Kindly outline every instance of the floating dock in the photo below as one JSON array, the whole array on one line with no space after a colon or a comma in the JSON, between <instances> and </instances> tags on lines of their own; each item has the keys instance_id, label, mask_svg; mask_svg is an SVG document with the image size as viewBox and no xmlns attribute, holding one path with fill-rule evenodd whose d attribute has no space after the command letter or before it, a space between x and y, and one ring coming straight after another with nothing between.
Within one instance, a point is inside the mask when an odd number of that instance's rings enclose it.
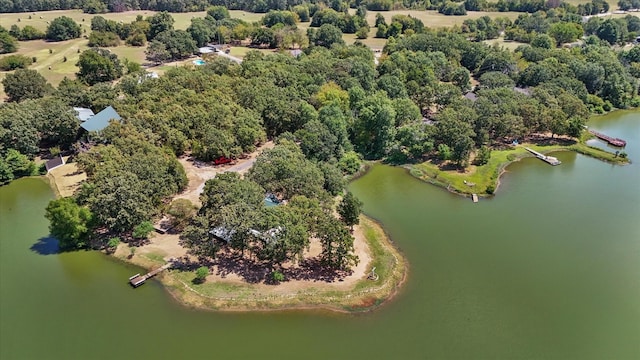
<instances>
[{"instance_id":1,"label":"floating dock","mask_svg":"<svg viewBox=\"0 0 640 360\"><path fill-rule=\"evenodd\" d=\"M146 280L171 267L171 263L167 264L166 264L159 268L151 271L144 275L140 275L139 273L130 277L129 279L129 283L135 288L145 283Z\"/></svg>"},{"instance_id":2,"label":"floating dock","mask_svg":"<svg viewBox=\"0 0 640 360\"><path fill-rule=\"evenodd\" d=\"M593 130L588 130L589 132L590 133L600 139L605 141L609 144L613 146L620 147L625 147L626 145L626 141L622 139L617 138L613 138L601 133L597 132Z\"/></svg>"},{"instance_id":3,"label":"floating dock","mask_svg":"<svg viewBox=\"0 0 640 360\"><path fill-rule=\"evenodd\" d=\"M473 195L472 193L472 201L475 203L479 202L478 201L478 195L474 193Z\"/></svg>"},{"instance_id":4,"label":"floating dock","mask_svg":"<svg viewBox=\"0 0 640 360\"><path fill-rule=\"evenodd\" d=\"M547 156L529 148L525 147L525 149L533 154L538 158L554 166L561 164L561 160L560 162L557 158L551 156Z\"/></svg>"}]
</instances>

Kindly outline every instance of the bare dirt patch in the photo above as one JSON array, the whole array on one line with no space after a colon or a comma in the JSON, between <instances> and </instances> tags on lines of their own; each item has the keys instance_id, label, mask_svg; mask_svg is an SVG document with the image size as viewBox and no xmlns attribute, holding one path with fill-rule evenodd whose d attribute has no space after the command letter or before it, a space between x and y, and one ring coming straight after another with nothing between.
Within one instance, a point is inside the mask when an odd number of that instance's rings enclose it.
<instances>
[{"instance_id":1,"label":"bare dirt patch","mask_svg":"<svg viewBox=\"0 0 640 360\"><path fill-rule=\"evenodd\" d=\"M56 192L61 197L68 197L73 195L83 181L87 179L86 173L79 170L76 163L66 163L66 164L51 170L47 175L51 181ZM65 162L69 158L65 157Z\"/></svg>"}]
</instances>

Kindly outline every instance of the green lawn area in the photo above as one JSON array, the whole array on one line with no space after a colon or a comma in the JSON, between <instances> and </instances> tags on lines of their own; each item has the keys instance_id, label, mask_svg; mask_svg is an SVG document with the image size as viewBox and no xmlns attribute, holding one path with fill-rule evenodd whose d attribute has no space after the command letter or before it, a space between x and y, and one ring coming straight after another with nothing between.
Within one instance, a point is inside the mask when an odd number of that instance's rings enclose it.
<instances>
[{"instance_id":1,"label":"green lawn area","mask_svg":"<svg viewBox=\"0 0 640 360\"><path fill-rule=\"evenodd\" d=\"M393 10L395 11L378 12L384 16L387 23L390 23L393 16L398 14L409 15L422 21L426 27L434 28L449 27L455 25L460 25L467 19L476 19L485 15L492 18L501 17L506 17L512 20L516 19L521 13L513 12L469 12L464 16L446 16L441 14L436 11L412 10ZM367 11L367 22L372 26L375 24L376 11Z\"/></svg>"},{"instance_id":2,"label":"green lawn area","mask_svg":"<svg viewBox=\"0 0 640 360\"><path fill-rule=\"evenodd\" d=\"M518 46L527 44L515 41L507 40L506 40L502 37L498 37L500 38L482 41L486 44L492 46L497 44L498 46L503 47L507 49L512 51L516 49Z\"/></svg>"},{"instance_id":3,"label":"green lawn area","mask_svg":"<svg viewBox=\"0 0 640 360\"><path fill-rule=\"evenodd\" d=\"M75 74L78 70L77 63L81 52L89 48L87 44L89 40L82 38L60 42L49 42L42 40L37 40L20 42L20 46L18 52L13 54L20 54L29 57L35 57L37 61L28 68L38 71L50 84L57 86L64 77L75 78ZM123 45L117 47L108 48L121 59L127 58L140 63L144 62L144 56L145 47L134 47ZM0 72L0 80L6 76L7 72ZM4 90L0 94L0 99L4 99ZM0 57L8 56L12 54L5 54Z\"/></svg>"},{"instance_id":4,"label":"green lawn area","mask_svg":"<svg viewBox=\"0 0 640 360\"><path fill-rule=\"evenodd\" d=\"M556 151L573 151L605 161L620 164L628 163L628 159L617 157L612 153L579 142L569 146L557 145L547 145L525 144L506 150L492 150L489 162L481 166L470 166L463 172L456 170L441 170L437 164L427 162L415 165L411 169L411 174L423 180L455 191L464 194L470 194L474 193L481 194L492 193L497 187L497 183L502 170L511 162L526 156L534 156L526 150L525 146L544 154Z\"/></svg>"}]
</instances>

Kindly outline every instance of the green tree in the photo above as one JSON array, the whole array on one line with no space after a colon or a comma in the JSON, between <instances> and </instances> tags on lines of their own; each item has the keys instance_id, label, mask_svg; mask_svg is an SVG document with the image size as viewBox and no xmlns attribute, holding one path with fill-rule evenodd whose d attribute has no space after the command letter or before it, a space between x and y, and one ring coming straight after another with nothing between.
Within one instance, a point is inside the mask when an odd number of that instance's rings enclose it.
<instances>
[{"instance_id":1,"label":"green tree","mask_svg":"<svg viewBox=\"0 0 640 360\"><path fill-rule=\"evenodd\" d=\"M2 54L16 52L18 48L18 41L12 36L7 32L4 32L0 31L0 54Z\"/></svg>"},{"instance_id":2,"label":"green tree","mask_svg":"<svg viewBox=\"0 0 640 360\"><path fill-rule=\"evenodd\" d=\"M132 236L136 239L147 239L149 236L154 230L153 224L148 221L144 221L134 227L132 232Z\"/></svg>"},{"instance_id":3,"label":"green tree","mask_svg":"<svg viewBox=\"0 0 640 360\"><path fill-rule=\"evenodd\" d=\"M622 33L620 26L615 20L611 19L607 19L597 28L596 35L601 39L606 41L612 45L619 42L623 40Z\"/></svg>"},{"instance_id":4,"label":"green tree","mask_svg":"<svg viewBox=\"0 0 640 360\"><path fill-rule=\"evenodd\" d=\"M225 6L212 6L207 9L207 15L215 20L221 20L228 19L230 18L230 14L228 10Z\"/></svg>"},{"instance_id":5,"label":"green tree","mask_svg":"<svg viewBox=\"0 0 640 360\"><path fill-rule=\"evenodd\" d=\"M173 26L175 21L171 15L167 11L163 11L147 18L149 25L149 29L146 35L147 39L150 41L154 40L157 35L163 32L173 30Z\"/></svg>"},{"instance_id":6,"label":"green tree","mask_svg":"<svg viewBox=\"0 0 640 360\"><path fill-rule=\"evenodd\" d=\"M549 29L547 34L556 40L556 44L560 45L565 43L569 43L575 41L583 35L583 31L582 27L578 24L571 22L559 22L552 25Z\"/></svg>"},{"instance_id":7,"label":"green tree","mask_svg":"<svg viewBox=\"0 0 640 360\"><path fill-rule=\"evenodd\" d=\"M116 237L115 237L108 239L107 246L109 250L110 248L110 251L115 251L116 247L117 248L121 241L120 238Z\"/></svg>"},{"instance_id":8,"label":"green tree","mask_svg":"<svg viewBox=\"0 0 640 360\"><path fill-rule=\"evenodd\" d=\"M391 101L383 92L378 92L365 98L362 102L356 106L358 115L354 125L354 135L355 133L354 145L367 157L373 159L378 159L383 157L388 151L395 136L395 118L396 114Z\"/></svg>"},{"instance_id":9,"label":"green tree","mask_svg":"<svg viewBox=\"0 0 640 360\"><path fill-rule=\"evenodd\" d=\"M209 274L209 268L205 266L201 266L196 270L196 274L194 279L194 283L204 283L206 280L206 278Z\"/></svg>"},{"instance_id":10,"label":"green tree","mask_svg":"<svg viewBox=\"0 0 640 360\"><path fill-rule=\"evenodd\" d=\"M89 236L89 232L91 228L92 214L86 207L80 206L75 202L73 198L61 198L52 201L47 205L45 216L50 221L49 229L50 233L59 240L59 246L63 249L72 249L85 247Z\"/></svg>"},{"instance_id":11,"label":"green tree","mask_svg":"<svg viewBox=\"0 0 640 360\"><path fill-rule=\"evenodd\" d=\"M322 263L331 268L336 269L349 270L351 266L357 265L358 259L354 252L353 238L346 227L337 219L329 215L325 215L320 222L318 232L321 245L322 245L321 258Z\"/></svg>"},{"instance_id":12,"label":"green tree","mask_svg":"<svg viewBox=\"0 0 640 360\"><path fill-rule=\"evenodd\" d=\"M172 218L172 222L173 226L179 230L182 230L187 223L196 215L197 208L192 202L187 199L180 198L173 200L167 212Z\"/></svg>"},{"instance_id":13,"label":"green tree","mask_svg":"<svg viewBox=\"0 0 640 360\"><path fill-rule=\"evenodd\" d=\"M189 33L183 30L169 30L159 34L154 38L154 42L157 41L164 44L167 52L169 53L171 59L174 60L183 59L192 55L197 51L196 41L194 41Z\"/></svg>"},{"instance_id":14,"label":"green tree","mask_svg":"<svg viewBox=\"0 0 640 360\"><path fill-rule=\"evenodd\" d=\"M362 26L357 30L355 34L357 39L366 39L368 36L370 30L368 26Z\"/></svg>"},{"instance_id":15,"label":"green tree","mask_svg":"<svg viewBox=\"0 0 640 360\"><path fill-rule=\"evenodd\" d=\"M347 151L338 162L338 167L346 174L353 174L360 170L362 165L362 161L359 155L354 151Z\"/></svg>"},{"instance_id":16,"label":"green tree","mask_svg":"<svg viewBox=\"0 0 640 360\"><path fill-rule=\"evenodd\" d=\"M312 39L310 36L310 41L317 46L321 46L329 48L334 44L344 44L344 40L342 38L342 32L339 28L334 25L330 24L323 24L314 34Z\"/></svg>"},{"instance_id":17,"label":"green tree","mask_svg":"<svg viewBox=\"0 0 640 360\"><path fill-rule=\"evenodd\" d=\"M337 209L343 222L352 229L354 225L358 224L362 206L362 202L350 192L348 192L343 198Z\"/></svg>"},{"instance_id":18,"label":"green tree","mask_svg":"<svg viewBox=\"0 0 640 360\"><path fill-rule=\"evenodd\" d=\"M216 212L221 208L238 203L242 203L252 208L260 208L263 204L265 195L265 191L260 185L253 181L246 179L242 179L238 173L232 172L225 172L206 182L202 193L200 199L203 205L200 211L201 214L210 211Z\"/></svg>"},{"instance_id":19,"label":"green tree","mask_svg":"<svg viewBox=\"0 0 640 360\"><path fill-rule=\"evenodd\" d=\"M43 97L46 94L49 87L44 77L34 70L26 69L18 69L12 74L7 74L2 83L4 87L4 90L8 97L8 100L18 102L28 99L35 99Z\"/></svg>"},{"instance_id":20,"label":"green tree","mask_svg":"<svg viewBox=\"0 0 640 360\"><path fill-rule=\"evenodd\" d=\"M72 39L79 38L81 34L81 30L80 26L74 20L69 17L65 16L61 16L52 20L46 30L46 39L52 41L63 41Z\"/></svg>"},{"instance_id":21,"label":"green tree","mask_svg":"<svg viewBox=\"0 0 640 360\"><path fill-rule=\"evenodd\" d=\"M28 67L33 62L32 58L27 57L22 55L10 55L4 57L0 59L0 71L11 71L17 69L23 69Z\"/></svg>"},{"instance_id":22,"label":"green tree","mask_svg":"<svg viewBox=\"0 0 640 360\"><path fill-rule=\"evenodd\" d=\"M111 81L120 78L123 74L123 68L117 56L106 49L90 49L84 51L80 56L78 63L76 65L79 67L80 71L76 74L78 78L89 85L93 85L100 82Z\"/></svg>"},{"instance_id":23,"label":"green tree","mask_svg":"<svg viewBox=\"0 0 640 360\"><path fill-rule=\"evenodd\" d=\"M185 30L189 33L196 43L196 45L201 47L206 45L210 42L214 35L213 30L210 25L205 19L199 18L191 18L191 25Z\"/></svg>"},{"instance_id":24,"label":"green tree","mask_svg":"<svg viewBox=\"0 0 640 360\"><path fill-rule=\"evenodd\" d=\"M265 150L257 159L253 167L249 170L248 178L261 185L266 191L277 194L280 194L283 198L288 199L295 195L304 195L311 198L321 196L323 192L324 179L321 171L313 163L306 159L297 145L290 142L286 141L271 149Z\"/></svg>"},{"instance_id":25,"label":"green tree","mask_svg":"<svg viewBox=\"0 0 640 360\"><path fill-rule=\"evenodd\" d=\"M14 178L32 175L35 169L35 164L29 160L27 156L21 153L14 149L9 149L4 157L4 161L8 168L12 173Z\"/></svg>"},{"instance_id":26,"label":"green tree","mask_svg":"<svg viewBox=\"0 0 640 360\"><path fill-rule=\"evenodd\" d=\"M171 59L171 55L167 49L165 44L159 41L151 41L148 46L145 52L146 55L146 59L152 61L156 64L161 64L170 60Z\"/></svg>"}]
</instances>

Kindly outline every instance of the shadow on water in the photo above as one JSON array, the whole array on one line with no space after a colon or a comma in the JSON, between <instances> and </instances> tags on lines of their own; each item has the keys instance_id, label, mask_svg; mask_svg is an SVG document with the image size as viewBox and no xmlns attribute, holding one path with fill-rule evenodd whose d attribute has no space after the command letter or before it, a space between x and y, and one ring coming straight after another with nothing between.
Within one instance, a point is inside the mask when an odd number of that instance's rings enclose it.
<instances>
[{"instance_id":1,"label":"shadow on water","mask_svg":"<svg viewBox=\"0 0 640 360\"><path fill-rule=\"evenodd\" d=\"M51 255L60 253L61 251L58 244L58 240L52 237L44 237L37 240L38 241L30 247L30 251L31 250L38 254L43 255Z\"/></svg>"}]
</instances>

